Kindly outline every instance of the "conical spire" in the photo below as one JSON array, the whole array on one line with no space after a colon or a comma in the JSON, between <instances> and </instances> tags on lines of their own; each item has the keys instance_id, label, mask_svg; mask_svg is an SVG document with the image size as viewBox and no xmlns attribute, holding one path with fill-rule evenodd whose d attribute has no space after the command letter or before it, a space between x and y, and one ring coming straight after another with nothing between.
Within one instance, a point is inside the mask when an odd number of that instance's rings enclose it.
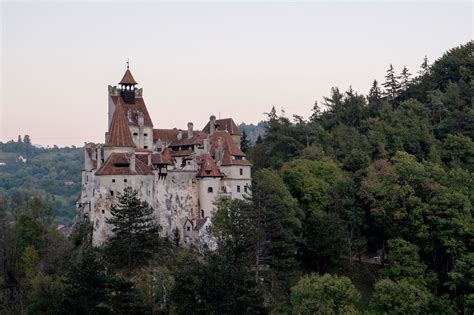
<instances>
[{"instance_id":1,"label":"conical spire","mask_svg":"<svg viewBox=\"0 0 474 315\"><path fill-rule=\"evenodd\" d=\"M125 113L125 109L120 97L119 96L116 108L113 115L109 131L109 136L107 141L106 146L113 147L135 147L129 128Z\"/></svg>"},{"instance_id":2,"label":"conical spire","mask_svg":"<svg viewBox=\"0 0 474 315\"><path fill-rule=\"evenodd\" d=\"M127 66L127 69L123 77L119 83L119 84L126 85L134 85L138 84L133 77L133 76Z\"/></svg>"}]
</instances>

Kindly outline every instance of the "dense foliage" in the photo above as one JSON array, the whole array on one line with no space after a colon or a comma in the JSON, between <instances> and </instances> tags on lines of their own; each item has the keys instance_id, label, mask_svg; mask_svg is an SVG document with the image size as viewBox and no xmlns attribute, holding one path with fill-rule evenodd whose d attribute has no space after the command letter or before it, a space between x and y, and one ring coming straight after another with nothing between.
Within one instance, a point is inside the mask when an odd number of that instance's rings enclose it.
<instances>
[{"instance_id":1,"label":"dense foliage","mask_svg":"<svg viewBox=\"0 0 474 315\"><path fill-rule=\"evenodd\" d=\"M0 199L5 198L11 203L10 207L25 206L28 199L32 197L38 197L48 201L52 207L57 223L71 224L75 214L75 204L79 197L81 186L81 172L83 168L83 149L72 147L60 148L56 147L44 149L33 146L29 136L25 135L22 140L20 135L18 141L10 141L6 143L0 143L0 160L6 165L0 165Z\"/></svg>"},{"instance_id":2,"label":"dense foliage","mask_svg":"<svg viewBox=\"0 0 474 315\"><path fill-rule=\"evenodd\" d=\"M216 250L190 250L180 246L178 240L160 238L148 205L138 200L134 191L126 190L118 205L112 208L110 222L118 234L100 248L90 248L90 225L78 224L73 234L67 238L56 232L51 204L48 198L24 198L25 202L15 202L5 197L0 204L1 223L0 236L0 313L65 314L73 310L80 314L164 313L187 314L422 314L471 314L474 310L474 271L473 236L474 173L473 42L451 50L431 65L424 59L418 75L412 78L407 68L402 69L400 76L391 65L383 83L374 82L367 96L360 95L351 89L343 93L335 87L321 105L315 103L312 116L306 120L298 116L291 120L272 109L263 123L265 130L253 145L249 140L245 148L253 165L252 195L244 200L220 200L210 232L218 245Z\"/></svg>"}]
</instances>

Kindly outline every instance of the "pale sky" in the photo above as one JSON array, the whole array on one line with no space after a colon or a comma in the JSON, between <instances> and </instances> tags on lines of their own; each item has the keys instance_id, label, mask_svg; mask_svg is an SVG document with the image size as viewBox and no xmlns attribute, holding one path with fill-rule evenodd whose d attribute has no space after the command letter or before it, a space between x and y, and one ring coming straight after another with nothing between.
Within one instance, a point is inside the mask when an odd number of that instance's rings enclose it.
<instances>
[{"instance_id":1,"label":"pale sky","mask_svg":"<svg viewBox=\"0 0 474 315\"><path fill-rule=\"evenodd\" d=\"M272 106L285 109L287 117L296 114L308 117L314 101L328 95L331 87L336 86L345 91L350 85L359 93L367 94L374 78L382 82L390 62L399 71L406 65L411 73L416 73L425 55L433 62L447 50L471 40L473 10L471 2L338 2L202 2L152 2L134 3L118 2L58 3L1 3L1 52L0 142L15 139L19 135L30 134L33 143L82 146L86 142L102 142L107 125L107 85L117 85L126 68L126 60L130 57L130 68L142 91L155 128L185 128L188 121L194 122L195 128L203 128L210 115L233 117L236 122L257 123Z\"/></svg>"}]
</instances>

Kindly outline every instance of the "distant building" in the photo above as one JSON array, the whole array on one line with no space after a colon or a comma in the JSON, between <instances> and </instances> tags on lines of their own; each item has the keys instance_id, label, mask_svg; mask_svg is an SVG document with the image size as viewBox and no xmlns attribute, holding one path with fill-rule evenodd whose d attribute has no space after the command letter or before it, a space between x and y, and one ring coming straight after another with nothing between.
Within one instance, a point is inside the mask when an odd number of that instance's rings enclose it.
<instances>
[{"instance_id":1,"label":"distant building","mask_svg":"<svg viewBox=\"0 0 474 315\"><path fill-rule=\"evenodd\" d=\"M21 155L20 154L17 158L18 163L19 162L26 163L27 161L28 160Z\"/></svg>"},{"instance_id":2,"label":"distant building","mask_svg":"<svg viewBox=\"0 0 474 315\"><path fill-rule=\"evenodd\" d=\"M86 143L84 148L85 162L82 178L82 190L79 211L87 216L93 225L93 244L98 245L105 241L111 234L111 227L106 222L106 218L110 216L110 208L117 200L117 196L127 185L139 191L141 199L147 201L153 209L164 233L172 238L178 233L179 239L190 246L215 246L206 234L216 209L215 202L221 198L242 198L250 192L249 188L251 181L251 165L240 148L240 130L231 118L221 119L212 116L202 130L193 130L193 123L188 123L186 129L155 129L142 96L142 89L136 89L137 83L128 68L118 86L108 86L108 126L104 144Z\"/></svg>"},{"instance_id":3,"label":"distant building","mask_svg":"<svg viewBox=\"0 0 474 315\"><path fill-rule=\"evenodd\" d=\"M7 165L6 161L4 160L0 160L0 166L4 166Z\"/></svg>"}]
</instances>

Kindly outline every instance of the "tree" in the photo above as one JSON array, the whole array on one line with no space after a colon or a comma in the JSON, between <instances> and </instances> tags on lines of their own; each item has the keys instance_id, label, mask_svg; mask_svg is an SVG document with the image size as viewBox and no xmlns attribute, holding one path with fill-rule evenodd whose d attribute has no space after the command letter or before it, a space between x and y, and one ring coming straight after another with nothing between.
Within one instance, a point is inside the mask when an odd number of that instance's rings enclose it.
<instances>
[{"instance_id":1,"label":"tree","mask_svg":"<svg viewBox=\"0 0 474 315\"><path fill-rule=\"evenodd\" d=\"M387 260L388 264L383 272L387 277L395 281L403 279L411 279L421 284L426 284L423 278L425 273L426 267L421 261L418 252L418 247L400 238L388 240L388 251Z\"/></svg>"},{"instance_id":2,"label":"tree","mask_svg":"<svg viewBox=\"0 0 474 315\"><path fill-rule=\"evenodd\" d=\"M292 314L358 314L356 305L359 301L361 296L349 278L342 276L333 275L326 274L322 276L311 274L300 279L296 285L291 288L291 294Z\"/></svg>"},{"instance_id":3,"label":"tree","mask_svg":"<svg viewBox=\"0 0 474 315\"><path fill-rule=\"evenodd\" d=\"M31 145L31 143L32 145L31 140L29 135L25 135L23 139L23 142L27 145Z\"/></svg>"},{"instance_id":4,"label":"tree","mask_svg":"<svg viewBox=\"0 0 474 315\"><path fill-rule=\"evenodd\" d=\"M130 187L126 187L122 193L119 193L119 202L111 207L111 217L106 219L107 223L112 225L112 231L114 234L107 243L107 251L109 256L117 258L119 263L123 261L122 257L127 257L127 264L129 268L133 265L139 263L143 257L151 257L153 248L159 244L159 237L160 227L155 221L153 214L153 210L145 201L141 201L138 196L138 191L134 190Z\"/></svg>"},{"instance_id":5,"label":"tree","mask_svg":"<svg viewBox=\"0 0 474 315\"><path fill-rule=\"evenodd\" d=\"M392 102L392 106L394 106L394 103L393 103L399 94L400 90L400 84L399 84L397 76L395 75L395 71L391 63L390 66L385 77L386 81L382 84L385 88L385 95L388 99L388 100Z\"/></svg>"},{"instance_id":6,"label":"tree","mask_svg":"<svg viewBox=\"0 0 474 315\"><path fill-rule=\"evenodd\" d=\"M408 70L405 66L402 70L400 77L401 82L400 83L400 87L403 92L406 92L408 89L411 82L410 77L411 75Z\"/></svg>"},{"instance_id":7,"label":"tree","mask_svg":"<svg viewBox=\"0 0 474 315\"><path fill-rule=\"evenodd\" d=\"M404 279L397 281L393 281L389 279L384 279L377 282L374 287L374 294L371 299L370 305L375 314L398 314L402 315L409 314L429 314L429 304L432 297L431 293L424 287L415 285Z\"/></svg>"},{"instance_id":8,"label":"tree","mask_svg":"<svg viewBox=\"0 0 474 315\"><path fill-rule=\"evenodd\" d=\"M18 135L18 138L17 143L22 143L22 140L21 135Z\"/></svg>"},{"instance_id":9,"label":"tree","mask_svg":"<svg viewBox=\"0 0 474 315\"><path fill-rule=\"evenodd\" d=\"M421 65L420 66L420 71L418 72L420 75L421 76L427 75L429 73L430 69L430 66L426 54Z\"/></svg>"},{"instance_id":10,"label":"tree","mask_svg":"<svg viewBox=\"0 0 474 315\"><path fill-rule=\"evenodd\" d=\"M297 250L297 244L300 239L302 214L298 208L295 200L291 195L280 177L274 172L268 169L263 169L256 172L253 179L252 190L252 200L255 211L254 225L256 230L255 241L255 268L256 278L259 284L268 284L270 288L270 293L274 295L278 293L286 290L292 271L296 264L295 258Z\"/></svg>"},{"instance_id":11,"label":"tree","mask_svg":"<svg viewBox=\"0 0 474 315\"><path fill-rule=\"evenodd\" d=\"M247 152L250 147L250 142L247 136L247 134L245 130L243 130L241 140L241 149L244 153L248 153Z\"/></svg>"},{"instance_id":12,"label":"tree","mask_svg":"<svg viewBox=\"0 0 474 315\"><path fill-rule=\"evenodd\" d=\"M378 103L381 99L382 93L377 81L378 80L374 80L371 88L367 97L369 104L374 104Z\"/></svg>"}]
</instances>

